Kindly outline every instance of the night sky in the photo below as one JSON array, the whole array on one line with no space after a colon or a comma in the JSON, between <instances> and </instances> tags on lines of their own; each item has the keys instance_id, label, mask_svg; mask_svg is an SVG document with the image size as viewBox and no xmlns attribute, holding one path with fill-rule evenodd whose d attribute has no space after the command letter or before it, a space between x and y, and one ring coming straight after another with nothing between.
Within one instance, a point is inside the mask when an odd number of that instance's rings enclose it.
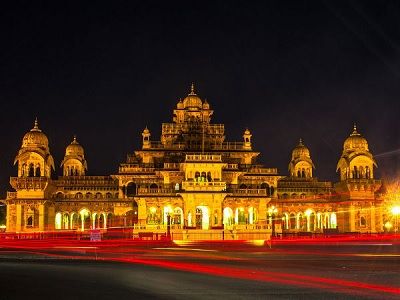
<instances>
[{"instance_id":1,"label":"night sky","mask_svg":"<svg viewBox=\"0 0 400 300\"><path fill-rule=\"evenodd\" d=\"M292 149L301 137L309 148L320 179L337 180L336 165L341 154L343 142L352 131L353 122L357 123L359 130L367 139L379 165L379 176L394 176L400 167L400 133L399 129L400 97L400 1L296 1L223 1L151 1L65 2L15 1L0 8L0 87L2 142L0 149L0 187L2 196L9 187L9 176L16 176L16 168L12 165L24 134L31 129L36 115L42 129L49 138L51 151L56 163L56 174L61 174L60 164L66 148L75 133L85 149L90 175L116 174L119 163L125 160L127 154L141 147L141 133L146 124L151 131L153 140L159 140L161 122L172 122L172 111L179 99L187 95L191 82L195 83L198 94L207 99L214 111L213 123L225 123L227 141L242 141L243 130L247 127L253 132L254 148L261 152L260 160L267 167L278 167L280 174L286 175Z\"/></svg>"}]
</instances>

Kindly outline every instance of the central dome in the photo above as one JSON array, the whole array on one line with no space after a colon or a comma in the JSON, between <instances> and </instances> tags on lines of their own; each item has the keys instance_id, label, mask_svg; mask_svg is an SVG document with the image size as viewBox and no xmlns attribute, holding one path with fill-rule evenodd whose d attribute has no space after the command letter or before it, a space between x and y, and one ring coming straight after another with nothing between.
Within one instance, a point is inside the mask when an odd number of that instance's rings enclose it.
<instances>
[{"instance_id":1,"label":"central dome","mask_svg":"<svg viewBox=\"0 0 400 300\"><path fill-rule=\"evenodd\" d=\"M46 135L39 129L37 120L36 118L34 126L30 131L25 134L22 140L22 148L31 147L49 148L48 147L48 139Z\"/></svg>"},{"instance_id":2,"label":"central dome","mask_svg":"<svg viewBox=\"0 0 400 300\"><path fill-rule=\"evenodd\" d=\"M350 151L354 150L359 151L369 151L368 147L368 143L366 139L363 137L357 131L356 125L354 125L353 130L353 131L350 136L346 139L343 146L343 150L346 151Z\"/></svg>"},{"instance_id":3,"label":"central dome","mask_svg":"<svg viewBox=\"0 0 400 300\"><path fill-rule=\"evenodd\" d=\"M194 90L194 84L192 84L191 87L191 91L188 95L183 101L183 104L184 108L188 108L192 107L197 108L202 108L202 100L197 95Z\"/></svg>"}]
</instances>

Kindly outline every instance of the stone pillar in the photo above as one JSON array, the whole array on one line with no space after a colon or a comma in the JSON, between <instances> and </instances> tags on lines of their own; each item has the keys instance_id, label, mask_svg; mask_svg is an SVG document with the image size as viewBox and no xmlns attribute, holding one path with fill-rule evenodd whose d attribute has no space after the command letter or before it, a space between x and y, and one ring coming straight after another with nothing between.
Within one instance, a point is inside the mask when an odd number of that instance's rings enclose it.
<instances>
[{"instance_id":1,"label":"stone pillar","mask_svg":"<svg viewBox=\"0 0 400 300\"><path fill-rule=\"evenodd\" d=\"M44 204L39 204L39 231L44 231L45 229L45 209Z\"/></svg>"},{"instance_id":2,"label":"stone pillar","mask_svg":"<svg viewBox=\"0 0 400 300\"><path fill-rule=\"evenodd\" d=\"M15 228L17 232L22 231L23 221L23 208L21 204L16 204L16 228Z\"/></svg>"},{"instance_id":3,"label":"stone pillar","mask_svg":"<svg viewBox=\"0 0 400 300\"><path fill-rule=\"evenodd\" d=\"M47 218L45 218L46 222L45 221L45 226L47 229L48 230L54 230L55 228L55 206L52 204L47 206ZM45 211L46 213L46 208Z\"/></svg>"},{"instance_id":4,"label":"stone pillar","mask_svg":"<svg viewBox=\"0 0 400 300\"><path fill-rule=\"evenodd\" d=\"M10 215L11 217L10 211L11 213L10 205L11 204L7 203L6 208L6 230L9 231L10 229Z\"/></svg>"},{"instance_id":5,"label":"stone pillar","mask_svg":"<svg viewBox=\"0 0 400 300\"><path fill-rule=\"evenodd\" d=\"M356 231L355 224L355 208L353 204L352 203L349 207L349 215L350 213L349 220L349 226L350 224L349 228L351 232L355 232Z\"/></svg>"},{"instance_id":6,"label":"stone pillar","mask_svg":"<svg viewBox=\"0 0 400 300\"><path fill-rule=\"evenodd\" d=\"M377 232L376 223L376 219L375 206L373 202L370 207L371 208L370 211L371 228L370 229L372 233L376 233Z\"/></svg>"},{"instance_id":7,"label":"stone pillar","mask_svg":"<svg viewBox=\"0 0 400 300\"><path fill-rule=\"evenodd\" d=\"M258 224L266 224L267 204L270 200L271 199L261 198L259 199L258 216ZM279 212L277 213L281 213L283 212Z\"/></svg>"},{"instance_id":8,"label":"stone pillar","mask_svg":"<svg viewBox=\"0 0 400 300\"><path fill-rule=\"evenodd\" d=\"M141 225L146 225L147 215L147 208L145 199L140 199L137 201L138 205L138 223Z\"/></svg>"}]
</instances>

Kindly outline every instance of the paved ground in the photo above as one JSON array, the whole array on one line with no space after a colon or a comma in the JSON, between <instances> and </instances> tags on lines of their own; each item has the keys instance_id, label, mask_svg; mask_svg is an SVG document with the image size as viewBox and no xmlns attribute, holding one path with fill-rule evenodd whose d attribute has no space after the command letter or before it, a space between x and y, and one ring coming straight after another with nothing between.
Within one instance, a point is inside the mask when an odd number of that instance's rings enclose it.
<instances>
[{"instance_id":1,"label":"paved ground","mask_svg":"<svg viewBox=\"0 0 400 300\"><path fill-rule=\"evenodd\" d=\"M244 243L204 243L188 244L116 242L100 243L58 241L33 242L12 242L0 243L0 299L104 299L306 299L400 299L400 247L397 241L384 241L341 243L289 243L273 244L272 248Z\"/></svg>"}]
</instances>

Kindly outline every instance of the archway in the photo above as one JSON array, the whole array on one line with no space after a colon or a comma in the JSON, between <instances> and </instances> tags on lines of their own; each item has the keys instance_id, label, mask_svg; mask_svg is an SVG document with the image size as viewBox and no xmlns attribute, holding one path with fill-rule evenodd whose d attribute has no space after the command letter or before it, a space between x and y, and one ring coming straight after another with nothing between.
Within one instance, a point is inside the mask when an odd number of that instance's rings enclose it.
<instances>
[{"instance_id":1,"label":"archway","mask_svg":"<svg viewBox=\"0 0 400 300\"><path fill-rule=\"evenodd\" d=\"M85 208L80 210L79 215L80 226L82 231L90 229L91 224L90 223L91 220L90 215L90 211Z\"/></svg>"},{"instance_id":2,"label":"archway","mask_svg":"<svg viewBox=\"0 0 400 300\"><path fill-rule=\"evenodd\" d=\"M62 225L63 229L70 229L69 226L69 215L68 213L64 213L63 216L62 221Z\"/></svg>"},{"instance_id":3,"label":"archway","mask_svg":"<svg viewBox=\"0 0 400 300\"><path fill-rule=\"evenodd\" d=\"M225 207L223 211L223 223L225 227L228 227L232 225L234 221L233 210L229 207Z\"/></svg>"},{"instance_id":4,"label":"archway","mask_svg":"<svg viewBox=\"0 0 400 300\"><path fill-rule=\"evenodd\" d=\"M137 187L135 183L131 182L126 186L126 196L131 197L135 196L137 191Z\"/></svg>"},{"instance_id":5,"label":"archway","mask_svg":"<svg viewBox=\"0 0 400 300\"><path fill-rule=\"evenodd\" d=\"M207 206L197 206L196 209L196 228L202 229L205 230L209 229L209 210Z\"/></svg>"},{"instance_id":6,"label":"archway","mask_svg":"<svg viewBox=\"0 0 400 300\"><path fill-rule=\"evenodd\" d=\"M55 216L55 229L57 230L62 229L62 214L61 212L57 212Z\"/></svg>"},{"instance_id":7,"label":"archway","mask_svg":"<svg viewBox=\"0 0 400 300\"><path fill-rule=\"evenodd\" d=\"M237 207L235 211L235 223L238 224L246 224L246 222L245 211L243 207Z\"/></svg>"}]
</instances>

